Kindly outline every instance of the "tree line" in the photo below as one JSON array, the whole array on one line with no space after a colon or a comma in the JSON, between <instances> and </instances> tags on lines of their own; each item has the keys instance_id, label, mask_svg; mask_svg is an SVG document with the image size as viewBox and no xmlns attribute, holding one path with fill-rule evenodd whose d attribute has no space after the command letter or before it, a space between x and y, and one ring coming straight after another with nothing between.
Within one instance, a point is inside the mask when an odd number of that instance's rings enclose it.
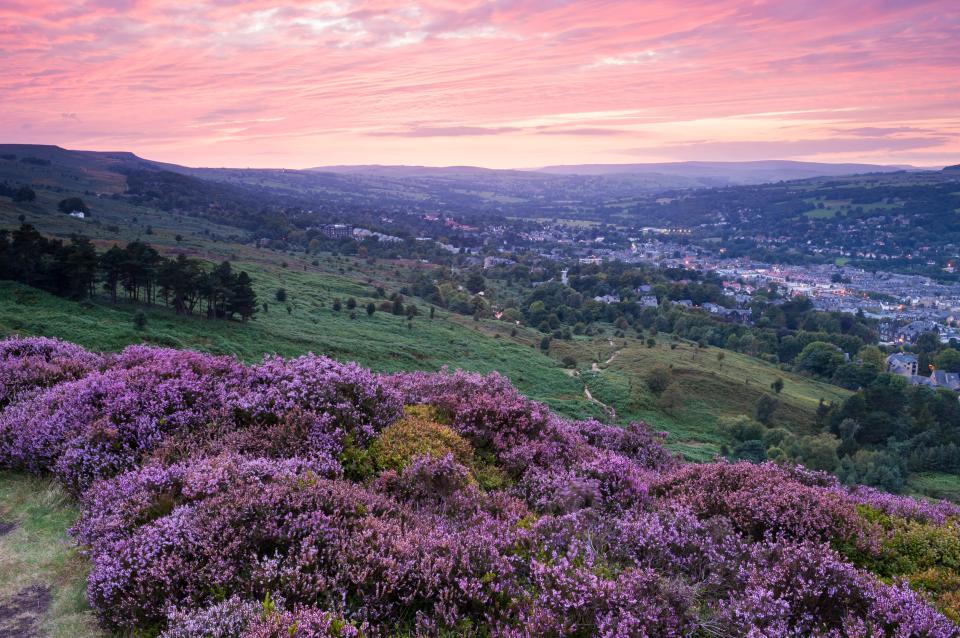
<instances>
[{"instance_id":1,"label":"tree line","mask_svg":"<svg viewBox=\"0 0 960 638\"><path fill-rule=\"evenodd\" d=\"M256 313L258 305L251 279L245 271L235 272L228 260L210 268L208 262L179 255L173 259L163 257L152 246L138 240L121 247L115 245L100 255L88 238L78 235L72 236L68 242L44 237L31 225L25 224L15 231L0 230L0 279L15 281L75 300L80 300L95 296L98 282L114 304L123 301L151 305L161 303L173 309L177 314L206 316L211 319L248 319Z\"/></svg>"}]
</instances>

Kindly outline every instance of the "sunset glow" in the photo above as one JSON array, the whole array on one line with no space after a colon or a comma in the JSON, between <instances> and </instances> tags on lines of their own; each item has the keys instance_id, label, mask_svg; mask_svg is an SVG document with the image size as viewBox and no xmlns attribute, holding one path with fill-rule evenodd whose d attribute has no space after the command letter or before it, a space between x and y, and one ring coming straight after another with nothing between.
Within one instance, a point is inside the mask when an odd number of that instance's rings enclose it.
<instances>
[{"instance_id":1,"label":"sunset glow","mask_svg":"<svg viewBox=\"0 0 960 638\"><path fill-rule=\"evenodd\" d=\"M956 0L671 1L455 0L343 0L303 2L202 0L196 2L0 0L0 142L48 143L91 150L129 150L149 158L191 165L300 167L365 163L529 167L560 163L783 159L944 165L960 160L960 15Z\"/></svg>"}]
</instances>

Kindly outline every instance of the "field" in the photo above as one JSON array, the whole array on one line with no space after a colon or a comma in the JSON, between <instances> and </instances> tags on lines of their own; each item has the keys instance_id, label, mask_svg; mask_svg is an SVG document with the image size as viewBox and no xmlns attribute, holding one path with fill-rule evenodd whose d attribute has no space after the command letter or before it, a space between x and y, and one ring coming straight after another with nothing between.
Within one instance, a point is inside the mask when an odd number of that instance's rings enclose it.
<instances>
[{"instance_id":1,"label":"field","mask_svg":"<svg viewBox=\"0 0 960 638\"><path fill-rule=\"evenodd\" d=\"M235 355L246 361L256 361L268 352L290 357L310 351L356 362L378 371L457 369L502 372L524 393L571 417L603 417L613 410L619 422L641 418L670 433L670 446L691 460L710 460L726 441L717 433L717 418L752 413L760 396L771 394L770 383L779 375L786 381L774 422L796 432L809 432L819 400L836 401L847 395L844 390L783 372L775 366L729 351L721 363L714 348L701 352L691 344L661 339L653 350L633 339L611 341L605 336L555 340L548 353L540 352L540 332L497 321L478 321L437 308L431 320L429 303L412 298L422 313L411 321L380 310L367 317L365 305L384 302L376 288L391 294L405 285L412 270L432 266L406 261L368 260L329 254L312 255L263 249L237 241L240 231L198 218L178 215L104 197L87 197L94 213L91 219L77 220L54 211L63 191L39 188L37 202L27 205L0 204L0 227L15 228L22 214L43 233L64 237L79 231L93 238L101 249L139 237L165 254L183 253L212 261L227 259L253 277L259 299L269 305L248 323L220 322L178 316L162 308L148 308L146 328L137 331L132 324L136 307L124 304L112 305L102 298L79 304L8 282L0 282L0 334L53 335L99 350L115 351L137 342ZM6 168L81 191L108 193L121 189L110 170L90 171L67 164L47 167L13 165ZM668 407L648 390L644 378L653 365L670 366L684 400ZM333 311L333 300L353 297L359 303L355 311ZM568 354L580 362L578 371L564 370L559 362ZM275 293L282 287L287 293L286 302L276 302Z\"/></svg>"},{"instance_id":2,"label":"field","mask_svg":"<svg viewBox=\"0 0 960 638\"><path fill-rule=\"evenodd\" d=\"M700 349L694 344L661 336L653 349L633 339L609 341L602 345L573 343L566 348L593 357L578 373L595 399L613 407L620 420L645 420L654 427L669 433L669 446L690 460L707 461L720 452L720 446L728 442L718 431L717 422L720 417L744 415L752 416L761 395L775 396L779 405L774 415L773 424L799 434L813 434L814 417L820 400L838 402L850 394L843 389L784 371L775 366L745 355L715 348ZM677 403L668 406L647 387L646 373L656 366L666 367L679 390ZM769 387L778 376L784 380L784 388L778 396Z\"/></svg>"}]
</instances>

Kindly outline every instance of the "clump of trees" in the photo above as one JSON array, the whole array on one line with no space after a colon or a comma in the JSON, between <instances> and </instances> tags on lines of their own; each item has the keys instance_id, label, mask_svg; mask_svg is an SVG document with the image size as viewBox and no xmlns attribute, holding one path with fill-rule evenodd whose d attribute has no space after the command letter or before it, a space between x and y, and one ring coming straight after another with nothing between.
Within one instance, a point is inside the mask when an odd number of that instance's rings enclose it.
<instances>
[{"instance_id":1,"label":"clump of trees","mask_svg":"<svg viewBox=\"0 0 960 638\"><path fill-rule=\"evenodd\" d=\"M80 197L70 197L60 201L58 204L58 211L65 213L69 213L77 211L89 214L90 210L86 203Z\"/></svg>"},{"instance_id":2,"label":"clump of trees","mask_svg":"<svg viewBox=\"0 0 960 638\"><path fill-rule=\"evenodd\" d=\"M31 225L25 224L11 232L0 229L0 279L12 280L68 298L79 300L94 296L98 282L114 304L122 301L149 305L162 303L182 315L204 315L208 318L246 320L253 316L259 307L251 278L245 271L235 272L228 260L210 268L207 262L180 255L173 259L163 257L148 244L136 240L122 248L116 245L100 255L86 236L73 236L68 242L44 237Z\"/></svg>"},{"instance_id":3,"label":"clump of trees","mask_svg":"<svg viewBox=\"0 0 960 638\"><path fill-rule=\"evenodd\" d=\"M36 193L31 187L24 185L17 187L9 185L5 182L0 184L0 196L10 197L14 203L27 203L35 201L36 197Z\"/></svg>"}]
</instances>

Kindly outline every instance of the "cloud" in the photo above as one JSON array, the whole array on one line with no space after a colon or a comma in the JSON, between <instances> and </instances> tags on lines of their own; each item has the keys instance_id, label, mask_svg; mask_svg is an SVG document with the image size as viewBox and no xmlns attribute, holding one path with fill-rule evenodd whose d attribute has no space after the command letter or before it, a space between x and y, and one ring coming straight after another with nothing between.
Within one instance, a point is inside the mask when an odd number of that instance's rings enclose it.
<instances>
[{"instance_id":1,"label":"cloud","mask_svg":"<svg viewBox=\"0 0 960 638\"><path fill-rule=\"evenodd\" d=\"M605 128L585 127L577 128L544 128L536 129L536 133L540 135L562 135L585 136L619 136L636 135L635 131L620 129Z\"/></svg>"},{"instance_id":2,"label":"cloud","mask_svg":"<svg viewBox=\"0 0 960 638\"><path fill-rule=\"evenodd\" d=\"M646 64L654 62L661 56L657 52L650 50L607 56L600 58L591 64L587 65L587 68L618 67Z\"/></svg>"},{"instance_id":3,"label":"cloud","mask_svg":"<svg viewBox=\"0 0 960 638\"><path fill-rule=\"evenodd\" d=\"M603 0L417 0L198 0L188 3L169 0L0 0L0 137L114 151L119 141L143 155L189 164L254 165L257 157L288 158L288 166L315 166L322 148L326 163L394 161L423 164L535 165L614 161L637 152L638 138L648 145L641 155L655 160L702 152L721 158L793 156L899 162L910 153L960 154L960 84L955 65L960 56L960 27L955 0L811 0L801 3L724 0Z\"/></svg>"},{"instance_id":4,"label":"cloud","mask_svg":"<svg viewBox=\"0 0 960 638\"><path fill-rule=\"evenodd\" d=\"M428 127L413 127L405 130L391 131L378 131L368 132L367 135L381 137L451 137L497 135L514 132L521 130L515 127L490 127L468 126L446 126Z\"/></svg>"},{"instance_id":5,"label":"cloud","mask_svg":"<svg viewBox=\"0 0 960 638\"><path fill-rule=\"evenodd\" d=\"M835 129L838 134L851 135L867 137L884 137L904 133L918 133L927 134L936 132L930 129L924 129L906 126L888 127L879 127L871 126L864 127L841 129Z\"/></svg>"},{"instance_id":6,"label":"cloud","mask_svg":"<svg viewBox=\"0 0 960 638\"><path fill-rule=\"evenodd\" d=\"M890 152L937 148L949 143L951 139L947 137L930 136L903 138L824 138L800 140L698 141L659 146L659 150L671 157L686 159L719 160L739 161L812 157L825 155L870 152ZM628 149L627 154L645 155L651 152L649 148Z\"/></svg>"}]
</instances>

